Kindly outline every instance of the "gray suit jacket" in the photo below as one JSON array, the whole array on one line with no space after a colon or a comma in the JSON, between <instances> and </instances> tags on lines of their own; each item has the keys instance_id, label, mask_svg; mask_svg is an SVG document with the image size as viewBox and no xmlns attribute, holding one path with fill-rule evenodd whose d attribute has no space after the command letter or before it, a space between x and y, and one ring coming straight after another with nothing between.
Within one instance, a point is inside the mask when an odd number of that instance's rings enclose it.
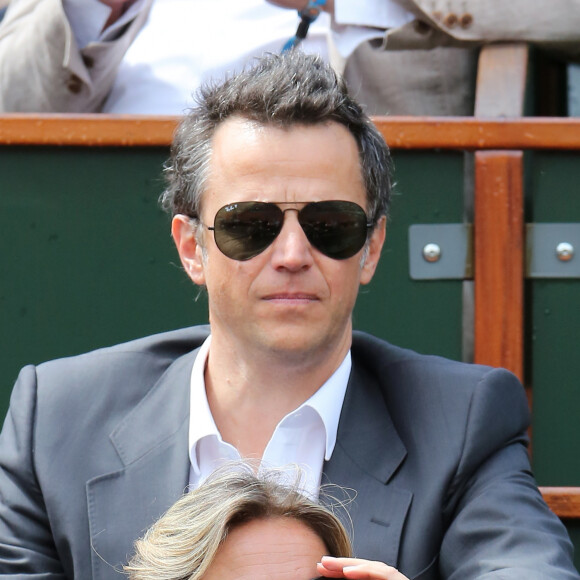
<instances>
[{"instance_id":1,"label":"gray suit jacket","mask_svg":"<svg viewBox=\"0 0 580 580\"><path fill-rule=\"evenodd\" d=\"M522 41L560 52L571 58L580 58L580 1L571 0L499 0L395 0L416 15L416 19L404 26L387 31L384 40L374 47L367 43L361 46L347 62L345 76L353 92L367 107L369 114L472 115L477 55L476 47L489 42ZM128 47L145 23L153 0L146 0L143 9L117 41L104 43L91 43L80 52L59 0L11 0L10 8L0 26L0 112L94 112L100 110L112 86L117 69Z\"/></svg>"},{"instance_id":2,"label":"gray suit jacket","mask_svg":"<svg viewBox=\"0 0 580 580\"><path fill-rule=\"evenodd\" d=\"M361 333L355 333L352 347L353 367L341 416L336 447L330 461L324 465L324 479L358 492L350 507L354 528L354 545L358 556L390 562L412 579L579 579L571 564L571 547L563 526L543 502L530 472L526 449L527 405L521 384L506 371L458 363L403 350ZM16 386L0 440L0 576L11 578L96 579L121 578L117 572L132 550L133 541L185 491L188 480L189 377L197 348L208 333L205 326L154 336L87 354L23 369Z\"/></svg>"}]
</instances>

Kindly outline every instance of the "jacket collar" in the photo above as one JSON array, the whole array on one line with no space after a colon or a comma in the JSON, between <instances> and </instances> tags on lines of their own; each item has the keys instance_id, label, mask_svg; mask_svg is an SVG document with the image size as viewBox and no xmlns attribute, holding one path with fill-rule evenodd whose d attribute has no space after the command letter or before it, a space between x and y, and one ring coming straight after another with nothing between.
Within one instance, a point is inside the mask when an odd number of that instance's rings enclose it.
<instances>
[{"instance_id":1,"label":"jacket collar","mask_svg":"<svg viewBox=\"0 0 580 580\"><path fill-rule=\"evenodd\" d=\"M341 486L351 498L347 503L348 516L346 520L347 529L351 527L355 556L385 561L396 566L402 530L412 498L412 492L393 485L393 479L398 468L405 459L407 452L397 432L382 395L379 382L370 371L353 357L353 369L349 383L341 416L335 450L330 460L325 464L323 482ZM332 503L322 493L323 503ZM331 488L330 495L335 495Z\"/></svg>"}]
</instances>

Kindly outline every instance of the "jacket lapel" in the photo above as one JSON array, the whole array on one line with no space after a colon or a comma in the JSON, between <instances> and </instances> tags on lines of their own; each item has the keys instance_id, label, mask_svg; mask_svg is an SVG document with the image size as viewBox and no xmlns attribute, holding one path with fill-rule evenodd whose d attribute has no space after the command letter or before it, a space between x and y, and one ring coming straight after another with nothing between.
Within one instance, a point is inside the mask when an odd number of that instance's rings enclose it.
<instances>
[{"instance_id":1,"label":"jacket lapel","mask_svg":"<svg viewBox=\"0 0 580 580\"><path fill-rule=\"evenodd\" d=\"M376 380L369 372L354 362L340 419L336 445L331 459L325 464L323 481L346 488L346 493L356 497L346 505L352 524L347 521L347 530L351 527L354 550L357 557L385 561L391 565L396 565L403 526L412 498L411 491L396 486L394 482L396 471L406 457L406 450L395 428Z\"/></svg>"},{"instance_id":2,"label":"jacket lapel","mask_svg":"<svg viewBox=\"0 0 580 580\"><path fill-rule=\"evenodd\" d=\"M92 553L92 576L95 580L114 577L133 552L133 542L186 491L189 479L188 434L189 404L189 390L191 370L197 350L176 360L147 395L121 422L109 437L124 467L117 471L106 473L87 482L87 496Z\"/></svg>"}]
</instances>

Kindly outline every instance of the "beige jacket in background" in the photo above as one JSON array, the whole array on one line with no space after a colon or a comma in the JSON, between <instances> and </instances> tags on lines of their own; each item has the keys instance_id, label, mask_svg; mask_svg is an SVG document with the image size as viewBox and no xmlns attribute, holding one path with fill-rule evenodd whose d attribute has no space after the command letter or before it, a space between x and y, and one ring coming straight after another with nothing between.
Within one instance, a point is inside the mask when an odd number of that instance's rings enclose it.
<instances>
[{"instance_id":1,"label":"beige jacket in background","mask_svg":"<svg viewBox=\"0 0 580 580\"><path fill-rule=\"evenodd\" d=\"M146 21L153 0L146 0L145 7L124 31L123 35L114 42L90 44L79 52L74 34L63 10L61 0L11 0L8 10L0 25L0 112L98 112L111 88L120 63L130 45Z\"/></svg>"}]
</instances>

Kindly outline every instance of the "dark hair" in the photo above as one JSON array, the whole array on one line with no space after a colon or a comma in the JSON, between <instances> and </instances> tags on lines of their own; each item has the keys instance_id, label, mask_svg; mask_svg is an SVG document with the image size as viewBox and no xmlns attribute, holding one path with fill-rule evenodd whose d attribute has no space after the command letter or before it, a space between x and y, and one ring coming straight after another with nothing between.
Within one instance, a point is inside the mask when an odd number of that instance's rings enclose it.
<instances>
[{"instance_id":1,"label":"dark hair","mask_svg":"<svg viewBox=\"0 0 580 580\"><path fill-rule=\"evenodd\" d=\"M367 209L369 216L374 222L387 213L391 189L391 162L388 148L382 136L358 103L349 96L345 83L321 58L295 50L284 54L268 54L258 59L253 66L227 78L219 84L208 84L201 87L197 99L197 106L186 115L177 129L171 149L171 156L165 167L167 186L161 197L162 208L173 214L182 213L195 217L200 215L201 199L208 177L213 137L216 130L226 119L236 116L265 125L287 128L296 125L310 125L336 122L347 128L356 141L359 153L361 170L367 195Z\"/></svg>"}]
</instances>

